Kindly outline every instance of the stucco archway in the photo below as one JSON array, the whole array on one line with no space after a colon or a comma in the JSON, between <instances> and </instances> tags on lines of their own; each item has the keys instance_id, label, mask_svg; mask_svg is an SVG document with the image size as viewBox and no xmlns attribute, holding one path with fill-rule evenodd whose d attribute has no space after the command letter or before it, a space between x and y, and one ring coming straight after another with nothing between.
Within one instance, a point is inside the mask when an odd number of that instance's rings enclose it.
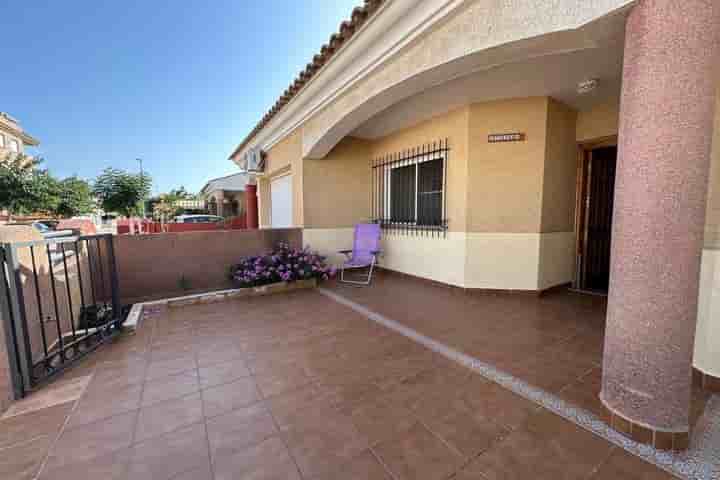
<instances>
[{"instance_id":1,"label":"stucco archway","mask_svg":"<svg viewBox=\"0 0 720 480\"><path fill-rule=\"evenodd\" d=\"M580 80L612 75L612 80L618 80L623 58L596 54L599 50L621 52L627 7L616 10L588 23L583 23L577 18L549 33L532 36L532 25L506 31L500 37L507 41L492 43L493 38L469 38L466 29L475 27L483 6L476 3L456 15L405 52L391 59L361 80L352 88L312 117L303 127L303 156L309 158L323 158L342 138L353 133L371 119L410 98L417 97L438 88L454 89L449 84L472 80L479 91L473 101L491 100L522 95L552 95L551 89L564 84L556 79L560 68L573 70ZM427 108L419 103L420 115L432 116L440 106ZM461 97L446 99L446 111L453 107L452 102L468 101ZM564 82L565 87L576 91L577 78ZM453 43L455 36L463 39L462 49ZM515 82L508 81L497 83L504 75ZM546 63L545 59L553 59L556 66ZM524 76L517 70L524 70L530 74ZM532 85L527 85L527 80L535 80ZM599 64L596 59L605 60Z\"/></svg>"}]
</instances>

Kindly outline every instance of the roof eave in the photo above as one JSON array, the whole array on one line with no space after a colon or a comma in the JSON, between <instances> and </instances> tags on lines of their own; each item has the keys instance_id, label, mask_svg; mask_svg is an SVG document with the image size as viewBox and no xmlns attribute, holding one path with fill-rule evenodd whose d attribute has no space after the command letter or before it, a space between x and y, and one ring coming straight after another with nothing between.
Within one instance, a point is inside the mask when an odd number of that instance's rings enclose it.
<instances>
[{"instance_id":1,"label":"roof eave","mask_svg":"<svg viewBox=\"0 0 720 480\"><path fill-rule=\"evenodd\" d=\"M363 24L369 20L387 0L365 0L364 5L354 9L350 19L342 22L338 32L331 35L329 42L324 45L321 50L291 84L273 106L256 125L253 129L235 149L228 159L237 163L236 157L269 122L292 100L297 97L310 80L314 78L319 71L333 59L335 55L348 40L353 37Z\"/></svg>"}]
</instances>

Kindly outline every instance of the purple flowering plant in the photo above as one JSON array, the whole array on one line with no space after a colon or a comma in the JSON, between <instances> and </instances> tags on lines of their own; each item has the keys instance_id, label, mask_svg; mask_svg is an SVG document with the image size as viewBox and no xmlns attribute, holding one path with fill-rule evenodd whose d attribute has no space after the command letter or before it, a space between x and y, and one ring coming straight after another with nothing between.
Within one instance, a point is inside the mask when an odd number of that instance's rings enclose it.
<instances>
[{"instance_id":1,"label":"purple flowering plant","mask_svg":"<svg viewBox=\"0 0 720 480\"><path fill-rule=\"evenodd\" d=\"M264 255L258 256L245 257L237 264L232 266L230 270L231 279L239 287L243 288L260 286L275 283L309 279L326 280L334 276L336 268L325 265L325 258L307 247L300 249L291 248L288 243L280 242L274 250Z\"/></svg>"}]
</instances>

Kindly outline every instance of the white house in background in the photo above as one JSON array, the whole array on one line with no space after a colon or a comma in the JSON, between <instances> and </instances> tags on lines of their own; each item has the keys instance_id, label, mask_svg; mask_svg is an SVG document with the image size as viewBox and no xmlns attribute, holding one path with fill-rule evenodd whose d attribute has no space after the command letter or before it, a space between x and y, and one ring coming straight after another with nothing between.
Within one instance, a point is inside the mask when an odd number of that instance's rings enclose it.
<instances>
[{"instance_id":1,"label":"white house in background","mask_svg":"<svg viewBox=\"0 0 720 480\"><path fill-rule=\"evenodd\" d=\"M200 191L200 195L205 202L209 213L225 217L236 217L244 215L245 209L245 187L248 182L248 175L245 173L238 173L209 180Z\"/></svg>"}]
</instances>

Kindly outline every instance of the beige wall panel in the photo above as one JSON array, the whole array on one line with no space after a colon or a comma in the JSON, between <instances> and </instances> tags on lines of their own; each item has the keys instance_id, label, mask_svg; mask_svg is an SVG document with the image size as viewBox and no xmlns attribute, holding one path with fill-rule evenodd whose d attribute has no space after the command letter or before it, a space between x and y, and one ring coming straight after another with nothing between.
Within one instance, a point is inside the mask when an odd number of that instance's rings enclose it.
<instances>
[{"instance_id":1,"label":"beige wall panel","mask_svg":"<svg viewBox=\"0 0 720 480\"><path fill-rule=\"evenodd\" d=\"M354 228L305 228L303 231L303 245L309 247L313 250L318 252L322 255L327 257L327 263L331 265L340 266L344 261L346 257L338 252L342 250L348 250L353 248L353 242Z\"/></svg>"},{"instance_id":2,"label":"beige wall panel","mask_svg":"<svg viewBox=\"0 0 720 480\"><path fill-rule=\"evenodd\" d=\"M544 233L540 235L539 254L538 277L538 290L545 290L560 285L571 283L575 275L575 234L573 231L563 232Z\"/></svg>"},{"instance_id":3,"label":"beige wall panel","mask_svg":"<svg viewBox=\"0 0 720 480\"><path fill-rule=\"evenodd\" d=\"M575 110L551 98L548 105L546 152L543 180L541 232L566 232L574 230L574 216L576 196L577 168L578 160L578 148L575 138L575 130L577 118L577 114Z\"/></svg>"},{"instance_id":4,"label":"beige wall panel","mask_svg":"<svg viewBox=\"0 0 720 480\"><path fill-rule=\"evenodd\" d=\"M541 224L542 203L542 178L545 160L548 99L544 96L491 102L472 105L470 111L468 182L468 232L539 233ZM527 134L524 142L488 143L488 134L519 132Z\"/></svg>"},{"instance_id":5,"label":"beige wall panel","mask_svg":"<svg viewBox=\"0 0 720 480\"><path fill-rule=\"evenodd\" d=\"M298 128L289 135L269 149L266 158L265 173L269 176L277 175L281 170L291 168L292 162L302 158L302 128Z\"/></svg>"},{"instance_id":6,"label":"beige wall panel","mask_svg":"<svg viewBox=\"0 0 720 480\"><path fill-rule=\"evenodd\" d=\"M259 225L262 228L270 228L270 214L271 210L270 197L270 185L269 178L262 178L258 178L257 183L258 189L257 193L258 197Z\"/></svg>"},{"instance_id":7,"label":"beige wall panel","mask_svg":"<svg viewBox=\"0 0 720 480\"><path fill-rule=\"evenodd\" d=\"M383 235L381 246L383 254L379 261L379 265L388 269L461 287L465 286L465 261L466 235L461 232L449 232L446 237L412 236L387 234ZM328 263L339 267L346 258L338 251L352 248L353 238L353 228L319 229L307 228L303 230L303 244L328 257Z\"/></svg>"},{"instance_id":8,"label":"beige wall panel","mask_svg":"<svg viewBox=\"0 0 720 480\"><path fill-rule=\"evenodd\" d=\"M318 228L327 229L351 227L358 223L369 221L371 216L371 164L372 154L369 142L351 137L347 137L342 141L322 160L307 159L303 160L303 181L304 223L307 228Z\"/></svg>"},{"instance_id":9,"label":"beige wall panel","mask_svg":"<svg viewBox=\"0 0 720 480\"><path fill-rule=\"evenodd\" d=\"M694 366L704 372L720 378L720 90L719 88L716 104L715 128L712 149L705 236L705 246L702 257L699 299L694 362Z\"/></svg>"},{"instance_id":10,"label":"beige wall panel","mask_svg":"<svg viewBox=\"0 0 720 480\"><path fill-rule=\"evenodd\" d=\"M469 108L465 107L405 129L373 142L371 151L374 158L421 146L434 141L448 139L450 148L447 171L447 214L449 222L449 231L466 231L467 220L468 133Z\"/></svg>"},{"instance_id":11,"label":"beige wall panel","mask_svg":"<svg viewBox=\"0 0 720 480\"><path fill-rule=\"evenodd\" d=\"M720 377L720 249L704 249L702 257L699 299L694 356L694 366L704 372L716 377Z\"/></svg>"},{"instance_id":12,"label":"beige wall panel","mask_svg":"<svg viewBox=\"0 0 720 480\"><path fill-rule=\"evenodd\" d=\"M591 141L619 134L618 133L619 119L619 97L613 97L589 110L579 112L577 119L576 136L577 142L584 142Z\"/></svg>"},{"instance_id":13,"label":"beige wall panel","mask_svg":"<svg viewBox=\"0 0 720 480\"><path fill-rule=\"evenodd\" d=\"M538 290L540 242L540 233L467 233L466 283L466 288L491 289L528 290Z\"/></svg>"},{"instance_id":14,"label":"beige wall panel","mask_svg":"<svg viewBox=\"0 0 720 480\"><path fill-rule=\"evenodd\" d=\"M447 236L443 237L404 235L391 233L383 235L382 244L383 255L380 260L381 266L396 271L456 286L465 287L466 234L462 232L448 232Z\"/></svg>"},{"instance_id":15,"label":"beige wall panel","mask_svg":"<svg viewBox=\"0 0 720 480\"><path fill-rule=\"evenodd\" d=\"M707 210L706 219L705 244L706 248L720 249L720 89L719 87L716 103L716 111L715 124L711 160L711 164Z\"/></svg>"},{"instance_id":16,"label":"beige wall panel","mask_svg":"<svg viewBox=\"0 0 720 480\"><path fill-rule=\"evenodd\" d=\"M292 179L293 199L293 227L303 228L304 224L304 199L305 195L304 188L304 169L303 167L304 161L300 156L291 160Z\"/></svg>"}]
</instances>

